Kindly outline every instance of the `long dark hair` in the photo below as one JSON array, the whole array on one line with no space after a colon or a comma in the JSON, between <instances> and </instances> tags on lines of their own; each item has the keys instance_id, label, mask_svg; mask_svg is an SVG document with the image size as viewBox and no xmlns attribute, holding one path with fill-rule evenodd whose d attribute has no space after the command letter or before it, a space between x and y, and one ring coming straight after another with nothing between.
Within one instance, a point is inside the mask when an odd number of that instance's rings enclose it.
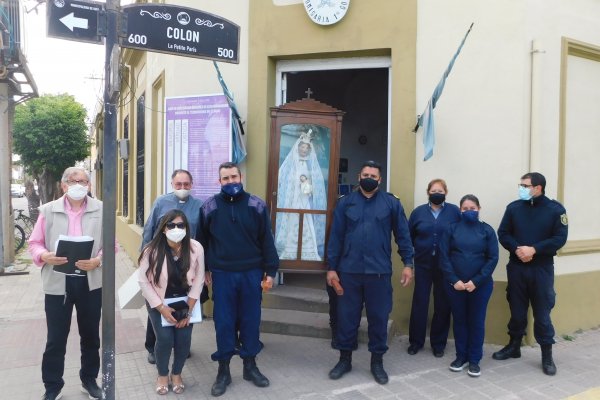
<instances>
[{"instance_id":1,"label":"long dark hair","mask_svg":"<svg viewBox=\"0 0 600 400\"><path fill-rule=\"evenodd\" d=\"M138 265L147 254L148 256L149 267L145 274L149 280L154 282L155 285L160 287L159 281L162 270L163 260L166 258L169 266L172 266L172 257L167 257L166 256L170 250L166 236L163 232L167 224L180 216L185 224L186 235L181 242L180 258L182 267L180 271L181 275L180 277L182 284L187 291L188 288L187 273L190 267L190 255L192 251L190 245L190 233L189 224L185 214L181 210L174 209L166 213L161 219L158 227L152 240L144 247L138 260Z\"/></svg>"}]
</instances>

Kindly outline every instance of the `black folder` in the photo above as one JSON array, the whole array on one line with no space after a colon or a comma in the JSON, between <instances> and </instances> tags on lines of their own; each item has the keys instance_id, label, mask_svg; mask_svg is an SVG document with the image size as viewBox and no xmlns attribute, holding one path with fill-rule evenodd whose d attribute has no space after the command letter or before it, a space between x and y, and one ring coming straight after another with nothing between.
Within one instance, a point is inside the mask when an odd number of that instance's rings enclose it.
<instances>
[{"instance_id":1,"label":"black folder","mask_svg":"<svg viewBox=\"0 0 600 400\"><path fill-rule=\"evenodd\" d=\"M57 249L55 253L57 257L67 257L68 261L66 264L58 265L54 265L54 271L65 274L82 276L86 275L86 271L78 269L75 265L75 262L82 260L87 260L91 258L94 241L93 240L87 241L70 241L60 239L58 243Z\"/></svg>"}]
</instances>

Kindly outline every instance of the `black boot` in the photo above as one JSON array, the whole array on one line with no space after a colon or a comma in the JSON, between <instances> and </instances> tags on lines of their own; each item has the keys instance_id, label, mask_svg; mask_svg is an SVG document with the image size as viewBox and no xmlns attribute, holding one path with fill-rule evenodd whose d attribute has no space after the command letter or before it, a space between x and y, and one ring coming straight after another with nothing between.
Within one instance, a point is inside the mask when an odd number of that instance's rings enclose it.
<instances>
[{"instance_id":1,"label":"black boot","mask_svg":"<svg viewBox=\"0 0 600 400\"><path fill-rule=\"evenodd\" d=\"M340 357L338 362L335 366L329 373L329 378L335 380L339 379L347 372L351 371L352 367L351 363L352 359L352 351L342 350L340 352Z\"/></svg>"},{"instance_id":2,"label":"black boot","mask_svg":"<svg viewBox=\"0 0 600 400\"><path fill-rule=\"evenodd\" d=\"M371 353L371 362L370 369L373 376L376 382L380 384L384 384L388 383L389 378L386 372L383 367L383 359L382 361L383 354Z\"/></svg>"},{"instance_id":3,"label":"black boot","mask_svg":"<svg viewBox=\"0 0 600 400\"><path fill-rule=\"evenodd\" d=\"M211 394L216 397L220 396L226 392L227 387L231 382L231 378L229 366L231 360L220 360L219 363L218 373L215 381L211 389Z\"/></svg>"},{"instance_id":4,"label":"black boot","mask_svg":"<svg viewBox=\"0 0 600 400\"><path fill-rule=\"evenodd\" d=\"M500 350L492 354L492 358L496 360L505 360L511 358L520 358L521 354L520 349L522 338L521 336L511 336L509 344L504 347Z\"/></svg>"},{"instance_id":5,"label":"black boot","mask_svg":"<svg viewBox=\"0 0 600 400\"><path fill-rule=\"evenodd\" d=\"M552 344L541 345L542 357L542 364L543 372L547 375L552 376L556 374L557 370L556 366L553 360L552 351Z\"/></svg>"},{"instance_id":6,"label":"black boot","mask_svg":"<svg viewBox=\"0 0 600 400\"><path fill-rule=\"evenodd\" d=\"M243 379L251 381L258 387L265 387L269 386L270 382L259 370L256 364L255 357L248 358L243 358Z\"/></svg>"}]
</instances>

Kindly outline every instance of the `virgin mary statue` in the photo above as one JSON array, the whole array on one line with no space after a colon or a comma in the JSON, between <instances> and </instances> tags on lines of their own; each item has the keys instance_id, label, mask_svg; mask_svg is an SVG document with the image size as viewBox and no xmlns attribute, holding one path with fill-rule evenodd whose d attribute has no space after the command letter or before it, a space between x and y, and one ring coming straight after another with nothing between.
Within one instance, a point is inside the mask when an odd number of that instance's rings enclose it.
<instances>
[{"instance_id":1,"label":"virgin mary statue","mask_svg":"<svg viewBox=\"0 0 600 400\"><path fill-rule=\"evenodd\" d=\"M303 132L294 144L281 165L278 177L278 193L277 208L326 210L327 200L323 174L312 144L313 135L311 129L307 132ZM324 253L325 225L325 214L304 214L303 224L301 260L322 261ZM280 259L298 259L299 214L291 212L278 212L276 219L276 246Z\"/></svg>"}]
</instances>

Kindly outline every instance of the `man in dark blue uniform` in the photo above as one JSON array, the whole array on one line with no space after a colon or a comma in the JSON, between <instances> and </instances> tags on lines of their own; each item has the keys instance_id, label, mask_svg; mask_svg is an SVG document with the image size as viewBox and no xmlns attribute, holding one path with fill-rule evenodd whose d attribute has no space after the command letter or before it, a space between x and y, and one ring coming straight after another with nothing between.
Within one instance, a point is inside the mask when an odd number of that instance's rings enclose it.
<instances>
[{"instance_id":1,"label":"man in dark blue uniform","mask_svg":"<svg viewBox=\"0 0 600 400\"><path fill-rule=\"evenodd\" d=\"M243 190L241 171L236 164L228 162L220 165L219 170L220 193L207 199L201 209L197 238L205 249L205 264L207 271L207 283L212 282L214 307L213 316L216 333L217 351L210 357L219 363L218 374L211 390L212 396L219 396L225 393L227 387L231 382L229 363L235 351L238 326L241 345L239 354L243 361L243 378L252 382L259 387L267 387L270 382L259 370L256 364L256 357L262 348L259 338L262 293L261 282L265 277L266 285L271 286L279 265L279 261L271 230L271 223L265 202L256 196L250 194Z\"/></svg>"},{"instance_id":2,"label":"man in dark blue uniform","mask_svg":"<svg viewBox=\"0 0 600 400\"><path fill-rule=\"evenodd\" d=\"M327 282L330 286L333 280L339 280L344 290L344 294L338 298L337 348L341 351L339 361L329 374L330 379L338 379L351 370L352 351L355 347L363 304L366 310L369 340L368 348L371 353L371 364L370 368L376 382L383 384L388 383L388 376L383 367L382 357L387 350L387 332L388 318L392 308L392 290L391 233L393 232L404 266L401 279L402 286L410 285L413 275L413 250L406 217L399 199L393 195L379 190L381 179L381 165L369 160L363 166L359 175L359 190L343 197L339 200L334 212L333 221L327 249L327 259L328 265Z\"/></svg>"},{"instance_id":3,"label":"man in dark blue uniform","mask_svg":"<svg viewBox=\"0 0 600 400\"><path fill-rule=\"evenodd\" d=\"M542 364L543 372L548 375L556 375L556 368L552 355L552 346L555 332L549 315L555 303L553 256L566 243L568 232L568 221L565 208L559 203L546 197L545 193L546 179L541 173L531 172L522 176L519 191L520 200L514 201L508 205L498 230L499 242L511 253L507 269L507 298L511 313L508 329L510 340L509 344L492 355L495 360L504 360L510 358L519 358L521 341L526 329L528 306L531 301L534 320L534 335L542 350Z\"/></svg>"}]
</instances>

